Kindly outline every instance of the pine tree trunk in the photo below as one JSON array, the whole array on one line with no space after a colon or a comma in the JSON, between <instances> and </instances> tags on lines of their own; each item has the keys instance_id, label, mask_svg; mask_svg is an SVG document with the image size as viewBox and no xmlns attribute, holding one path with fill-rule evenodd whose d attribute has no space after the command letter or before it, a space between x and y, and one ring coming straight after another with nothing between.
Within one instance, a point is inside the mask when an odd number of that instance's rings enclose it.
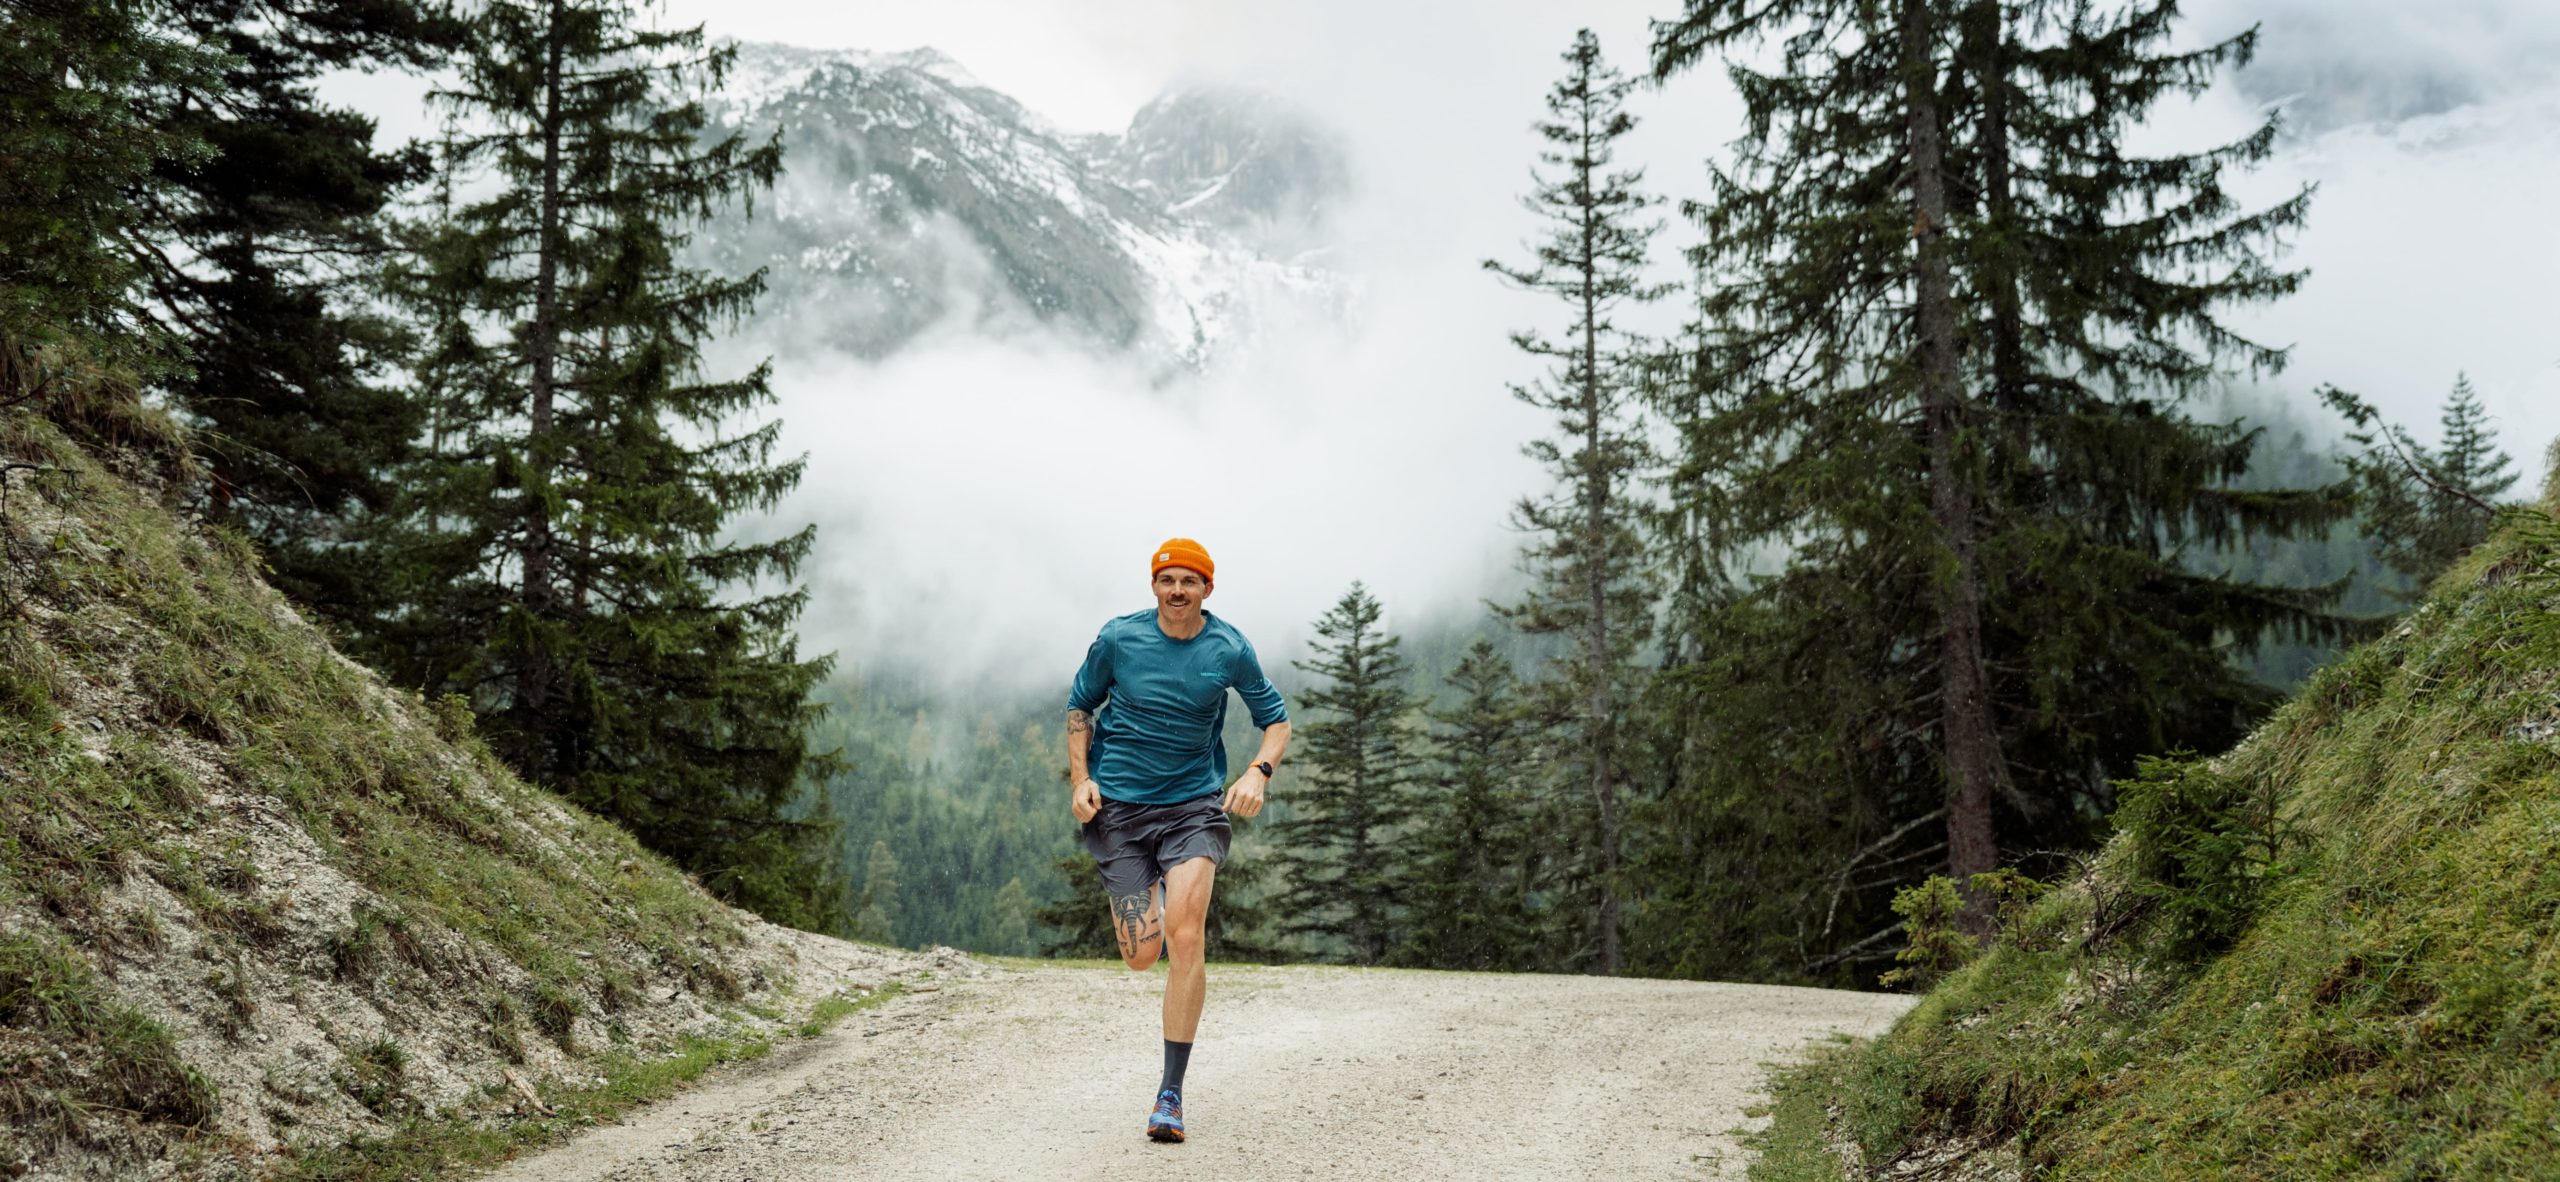
<instances>
[{"instance_id":1,"label":"pine tree trunk","mask_svg":"<svg viewBox=\"0 0 2560 1182\"><path fill-rule=\"evenodd\" d=\"M1997 850L1991 813L1994 794L2006 789L2007 770L1992 716L1982 645L1980 594L1975 563L1973 476L1964 461L1964 396L1959 379L1957 327L1945 235L1947 203L1944 148L1926 0L1902 0L1900 33L1914 206L1916 343L1926 418L1933 516L1948 558L1933 582L1941 632L1940 673L1950 870L1959 882L1997 866ZM1982 900L1967 891L1965 925L1979 931L1989 919Z\"/></svg>"},{"instance_id":2,"label":"pine tree trunk","mask_svg":"<svg viewBox=\"0 0 2560 1182\"><path fill-rule=\"evenodd\" d=\"M1588 606L1589 732L1592 794L1598 811L1601 865L1598 896L1599 973L1613 976L1621 970L1620 904L1617 892L1617 823L1611 763L1612 731L1606 591L1608 476L1604 462L1597 329L1597 210L1585 209L1583 225L1583 389L1586 525L1582 548ZM1581 160L1585 162L1585 193L1594 190L1587 163L1595 157L1594 132L1585 103Z\"/></svg>"},{"instance_id":3,"label":"pine tree trunk","mask_svg":"<svg viewBox=\"0 0 2560 1182\"><path fill-rule=\"evenodd\" d=\"M526 499L526 517L520 555L523 571L523 608L534 624L518 670L518 705L533 741L530 770L549 767L554 754L547 722L553 678L544 625L555 615L552 524L548 503L559 330L557 313L561 204L561 81L565 65L564 5L553 0L546 29L545 89L542 122L542 187L538 229L535 298L528 348L530 366L528 432L522 481Z\"/></svg>"}]
</instances>

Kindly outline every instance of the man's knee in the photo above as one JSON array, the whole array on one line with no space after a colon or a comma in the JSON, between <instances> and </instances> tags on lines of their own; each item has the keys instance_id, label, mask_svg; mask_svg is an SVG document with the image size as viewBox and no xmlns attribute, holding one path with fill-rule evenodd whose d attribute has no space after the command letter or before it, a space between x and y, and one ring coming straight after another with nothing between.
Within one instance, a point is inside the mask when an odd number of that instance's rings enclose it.
<instances>
[{"instance_id":1,"label":"man's knee","mask_svg":"<svg viewBox=\"0 0 2560 1182\"><path fill-rule=\"evenodd\" d=\"M1203 954L1205 938L1205 917L1199 914L1169 916L1165 928L1165 942L1168 954L1179 961L1199 960Z\"/></svg>"}]
</instances>

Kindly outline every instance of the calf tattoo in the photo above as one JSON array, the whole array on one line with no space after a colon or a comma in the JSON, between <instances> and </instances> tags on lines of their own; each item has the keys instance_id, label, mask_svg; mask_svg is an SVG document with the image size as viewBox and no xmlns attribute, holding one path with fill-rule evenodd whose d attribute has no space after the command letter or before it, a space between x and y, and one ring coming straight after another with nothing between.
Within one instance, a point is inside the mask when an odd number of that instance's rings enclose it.
<instances>
[{"instance_id":1,"label":"calf tattoo","mask_svg":"<svg viewBox=\"0 0 2560 1182\"><path fill-rule=\"evenodd\" d=\"M1147 893L1111 897L1113 922L1123 960L1135 960L1149 944L1160 940L1162 932L1162 918L1160 914L1150 914L1151 895Z\"/></svg>"}]
</instances>

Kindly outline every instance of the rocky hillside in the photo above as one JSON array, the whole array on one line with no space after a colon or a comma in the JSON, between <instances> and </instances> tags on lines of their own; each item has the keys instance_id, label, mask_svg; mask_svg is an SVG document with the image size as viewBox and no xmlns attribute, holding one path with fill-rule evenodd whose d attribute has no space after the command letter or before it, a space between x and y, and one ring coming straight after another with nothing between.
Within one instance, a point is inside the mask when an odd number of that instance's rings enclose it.
<instances>
[{"instance_id":1,"label":"rocky hillside","mask_svg":"<svg viewBox=\"0 0 2560 1182\"><path fill-rule=\"evenodd\" d=\"M149 492L152 465L127 448L93 453L27 412L0 410L0 845L0 1177L86 1178L398 1175L457 1156L478 1160L669 1087L714 1062L756 1052L784 1031L880 996L929 960L775 928L718 903L616 828L510 776L472 736L467 710L397 691L346 659L259 579L256 557L235 538L188 527Z\"/></svg>"},{"instance_id":2,"label":"rocky hillside","mask_svg":"<svg viewBox=\"0 0 2560 1182\"><path fill-rule=\"evenodd\" d=\"M704 260L731 272L768 266L773 287L760 303L754 331L779 349L821 345L876 358L936 324L1028 322L1150 357L1165 367L1196 367L1251 336L1258 319L1278 309L1323 314L1341 299L1341 283L1319 263L1326 215L1349 188L1343 148L1328 131L1264 94L1229 88L1179 89L1146 106L1121 136L1064 133L931 50L886 54L746 44L713 113L722 126L784 136L787 174L771 199L706 229L697 244Z\"/></svg>"},{"instance_id":3,"label":"rocky hillside","mask_svg":"<svg viewBox=\"0 0 2560 1182\"><path fill-rule=\"evenodd\" d=\"M2450 573L2401 625L2316 674L2275 717L2232 751L2208 759L2158 760L2124 788L2115 837L2081 877L2029 904L2013 880L2014 915L1990 950L1951 974L1875 1046L1835 1054L1786 1086L1754 1178L2509 1179L2560 1177L2560 599L2560 498L2516 519Z\"/></svg>"}]
</instances>

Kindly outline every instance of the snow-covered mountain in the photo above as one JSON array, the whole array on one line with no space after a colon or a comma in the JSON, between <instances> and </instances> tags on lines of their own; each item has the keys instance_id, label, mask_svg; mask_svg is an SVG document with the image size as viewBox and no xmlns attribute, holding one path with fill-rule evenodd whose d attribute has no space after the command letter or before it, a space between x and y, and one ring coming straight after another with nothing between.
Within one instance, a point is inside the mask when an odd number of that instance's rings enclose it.
<instances>
[{"instance_id":1,"label":"snow-covered mountain","mask_svg":"<svg viewBox=\"0 0 2560 1182\"><path fill-rule=\"evenodd\" d=\"M1181 88L1148 104L1122 135L1065 134L930 49L891 54L747 44L712 111L720 124L762 134L779 127L786 145L786 175L770 198L704 229L696 244L704 260L729 272L768 266L770 283L752 331L781 345L827 343L867 357L889 354L935 323L958 318L995 330L1030 320L1173 366L1196 368L1245 339L1274 311L1339 311L1345 285L1321 263L1327 213L1349 187L1345 153L1333 134L1267 95L1234 88Z\"/></svg>"}]
</instances>

